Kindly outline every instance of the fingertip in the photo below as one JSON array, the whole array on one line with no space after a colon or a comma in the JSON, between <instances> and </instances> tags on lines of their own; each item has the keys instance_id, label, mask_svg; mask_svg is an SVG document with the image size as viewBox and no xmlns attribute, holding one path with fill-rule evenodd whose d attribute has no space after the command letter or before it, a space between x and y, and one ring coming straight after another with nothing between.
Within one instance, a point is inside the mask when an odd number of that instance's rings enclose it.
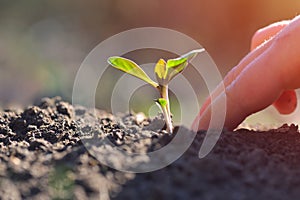
<instances>
[{"instance_id":1,"label":"fingertip","mask_svg":"<svg viewBox=\"0 0 300 200\"><path fill-rule=\"evenodd\" d=\"M252 37L251 41L251 45L250 49L252 50L264 43L266 41L270 39L279 32L290 23L290 20L286 20L278 22L277 22L270 25L262 28L256 31Z\"/></svg>"},{"instance_id":2,"label":"fingertip","mask_svg":"<svg viewBox=\"0 0 300 200\"><path fill-rule=\"evenodd\" d=\"M297 96L295 90L285 90L280 96L273 104L274 106L280 114L290 114L295 111L295 110L297 106Z\"/></svg>"}]
</instances>

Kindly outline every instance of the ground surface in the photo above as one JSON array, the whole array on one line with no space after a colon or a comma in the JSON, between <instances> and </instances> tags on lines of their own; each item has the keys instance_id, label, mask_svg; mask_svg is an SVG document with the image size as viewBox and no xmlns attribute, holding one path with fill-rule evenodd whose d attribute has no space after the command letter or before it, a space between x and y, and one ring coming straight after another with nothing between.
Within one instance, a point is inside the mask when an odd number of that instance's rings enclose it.
<instances>
[{"instance_id":1,"label":"ground surface","mask_svg":"<svg viewBox=\"0 0 300 200\"><path fill-rule=\"evenodd\" d=\"M0 112L0 199L111 199L220 199L298 199L300 195L300 136L297 126L290 126L284 125L279 129L262 132L243 129L233 132L224 132L212 152L203 159L198 159L198 152L204 136L205 132L198 133L193 143L183 156L169 166L157 171L143 174L136 174L120 172L101 164L97 159L88 153L82 141L96 140L100 141L106 137L114 144L128 152L140 152L153 151L168 143L173 137L159 131L162 121L158 119L151 120L138 118L134 115L113 116L102 111L92 112L82 107L74 107L58 98L51 99L45 98L34 106L30 106L22 110L4 110ZM122 166L124 162L122 155L110 155L107 159ZM146 155L138 158L131 162L147 162ZM94 152L101 152L105 145L95 145Z\"/></svg>"}]
</instances>

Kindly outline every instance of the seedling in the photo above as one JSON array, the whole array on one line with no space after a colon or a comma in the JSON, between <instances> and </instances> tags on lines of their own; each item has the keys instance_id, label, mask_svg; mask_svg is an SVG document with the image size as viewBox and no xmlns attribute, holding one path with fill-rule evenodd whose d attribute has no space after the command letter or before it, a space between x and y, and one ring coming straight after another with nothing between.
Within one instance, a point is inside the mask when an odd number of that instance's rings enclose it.
<instances>
[{"instance_id":1,"label":"seedling","mask_svg":"<svg viewBox=\"0 0 300 200\"><path fill-rule=\"evenodd\" d=\"M193 58L199 53L204 51L204 49L198 49L189 52L179 57L174 59L170 59L166 61L164 59L160 59L155 66L154 70L157 82L153 81L136 63L128 59L119 56L115 56L108 58L108 63L117 69L136 77L144 81L152 86L158 90L160 94L160 99L155 100L156 104L160 107L163 113L165 122L167 127L167 132L171 133L173 132L173 128L170 109L170 105L168 93L168 84L174 77L180 73L188 66L188 62Z\"/></svg>"}]
</instances>

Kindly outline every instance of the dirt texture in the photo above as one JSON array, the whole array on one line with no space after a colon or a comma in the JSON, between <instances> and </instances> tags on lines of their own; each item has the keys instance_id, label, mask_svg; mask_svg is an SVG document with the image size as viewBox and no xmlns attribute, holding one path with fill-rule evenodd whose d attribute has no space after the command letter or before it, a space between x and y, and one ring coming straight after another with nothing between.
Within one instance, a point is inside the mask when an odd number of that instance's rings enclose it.
<instances>
[{"instance_id":1,"label":"dirt texture","mask_svg":"<svg viewBox=\"0 0 300 200\"><path fill-rule=\"evenodd\" d=\"M200 199L204 200L223 199L299 199L300 193L300 136L296 125L284 125L280 128L267 131L254 131L242 129L232 132L223 132L212 152L205 158L199 160L198 153L206 132L202 131L197 134L192 144L180 158L168 166L153 172L137 174L119 171L102 164L87 150L89 145L93 145L92 141L100 141L106 138L113 144L127 152L150 152L158 149L169 143L175 135L168 135L159 129L163 126L163 121L158 117L151 120L138 115L130 114L122 114L115 116L100 110L92 111L80 106L73 106L58 97L54 98L45 98L33 106L29 106L21 110L0 110L0 199L81 199L145 199ZM107 160L122 166L126 161L123 155L107 155ZM147 154L131 161L132 165L147 162ZM107 146L98 142L92 149L100 154ZM191 134L188 130L184 128L187 134Z\"/></svg>"}]
</instances>

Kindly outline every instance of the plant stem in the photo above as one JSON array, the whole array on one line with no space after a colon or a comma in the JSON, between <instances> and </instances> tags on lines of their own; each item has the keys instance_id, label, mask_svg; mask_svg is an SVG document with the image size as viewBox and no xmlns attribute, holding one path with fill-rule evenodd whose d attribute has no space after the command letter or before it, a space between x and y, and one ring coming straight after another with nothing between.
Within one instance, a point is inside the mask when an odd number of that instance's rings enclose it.
<instances>
[{"instance_id":1,"label":"plant stem","mask_svg":"<svg viewBox=\"0 0 300 200\"><path fill-rule=\"evenodd\" d=\"M173 127L171 118L170 105L168 94L168 86L166 85L160 85L160 87L161 97L165 99L167 102L166 106L163 108L162 106L162 109L164 116L167 127L167 131L171 133L173 132Z\"/></svg>"}]
</instances>

